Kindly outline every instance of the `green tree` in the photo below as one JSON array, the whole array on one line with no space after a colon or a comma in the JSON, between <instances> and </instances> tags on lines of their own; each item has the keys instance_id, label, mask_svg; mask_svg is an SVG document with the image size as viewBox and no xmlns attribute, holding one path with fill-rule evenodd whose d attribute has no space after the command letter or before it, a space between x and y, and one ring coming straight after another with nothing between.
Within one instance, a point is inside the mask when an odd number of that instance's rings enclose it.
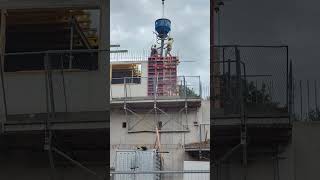
<instances>
[{"instance_id":1,"label":"green tree","mask_svg":"<svg viewBox=\"0 0 320 180\"><path fill-rule=\"evenodd\" d=\"M247 103L252 104L273 104L271 100L271 97L269 93L267 93L266 86L265 82L264 84L263 82L262 85L261 89L257 89L257 88L252 81L251 82L247 84L247 89L244 93L247 101Z\"/></svg>"},{"instance_id":2,"label":"green tree","mask_svg":"<svg viewBox=\"0 0 320 180\"><path fill-rule=\"evenodd\" d=\"M308 114L307 118L304 120L309 121L320 121L320 113L319 109L315 109L317 110L311 110Z\"/></svg>"},{"instance_id":3,"label":"green tree","mask_svg":"<svg viewBox=\"0 0 320 180\"><path fill-rule=\"evenodd\" d=\"M197 97L200 96L196 94L194 90L189 88L189 87L182 85L180 85L179 88L179 94L180 96L184 96L187 95L187 97Z\"/></svg>"}]
</instances>

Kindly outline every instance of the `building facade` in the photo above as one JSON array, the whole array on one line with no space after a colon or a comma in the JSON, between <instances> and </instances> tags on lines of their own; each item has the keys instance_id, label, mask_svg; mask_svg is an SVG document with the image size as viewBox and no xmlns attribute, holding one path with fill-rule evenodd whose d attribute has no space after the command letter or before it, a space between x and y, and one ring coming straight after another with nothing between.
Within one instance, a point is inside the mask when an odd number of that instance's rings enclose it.
<instances>
[{"instance_id":1,"label":"building facade","mask_svg":"<svg viewBox=\"0 0 320 180\"><path fill-rule=\"evenodd\" d=\"M209 126L210 102L201 98L201 88L200 77L196 76L192 77L182 76L176 76L171 79L165 76L153 76L154 68L149 66L153 65L150 58L139 60L119 60L111 61L111 86L110 95L111 99L110 128L110 164L112 169L117 166L116 161L116 152L120 150L135 150L142 146L148 149L159 149L163 158L162 170L173 171L183 170L184 161L190 160L203 161L208 161L208 159L201 158L198 151L208 152L210 132ZM159 136L161 147L157 147L157 132L156 127L159 128ZM159 88L160 85L171 88ZM164 67L160 67L157 71L161 71ZM202 147L198 144L204 144Z\"/></svg>"}]
</instances>

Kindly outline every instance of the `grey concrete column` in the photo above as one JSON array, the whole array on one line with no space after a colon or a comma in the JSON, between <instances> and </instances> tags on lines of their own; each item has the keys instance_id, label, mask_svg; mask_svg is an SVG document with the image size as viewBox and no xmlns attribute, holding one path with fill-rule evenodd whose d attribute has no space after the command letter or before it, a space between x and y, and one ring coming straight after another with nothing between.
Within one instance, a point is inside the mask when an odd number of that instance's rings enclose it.
<instances>
[{"instance_id":1,"label":"grey concrete column","mask_svg":"<svg viewBox=\"0 0 320 180\"><path fill-rule=\"evenodd\" d=\"M100 0L100 23L99 48L102 49L106 49L110 50L110 0ZM106 94L107 108L108 112L110 108L109 106L110 102L109 103L110 95L110 52L101 52L99 55L99 73L100 71L102 73L105 80L106 89L105 87Z\"/></svg>"},{"instance_id":2,"label":"grey concrete column","mask_svg":"<svg viewBox=\"0 0 320 180\"><path fill-rule=\"evenodd\" d=\"M1 87L0 90L1 94L0 115L0 120L1 124L0 127L3 127L3 124L6 120L7 111L6 102L6 98L4 77L4 61L5 57L4 55L5 51L6 37L6 13L7 13L6 9L1 9L1 18L0 37L0 45L1 59L0 63L1 63L0 69L0 73L1 79L0 77L1 83L0 82ZM0 133L2 130L2 128L0 128Z\"/></svg>"}]
</instances>

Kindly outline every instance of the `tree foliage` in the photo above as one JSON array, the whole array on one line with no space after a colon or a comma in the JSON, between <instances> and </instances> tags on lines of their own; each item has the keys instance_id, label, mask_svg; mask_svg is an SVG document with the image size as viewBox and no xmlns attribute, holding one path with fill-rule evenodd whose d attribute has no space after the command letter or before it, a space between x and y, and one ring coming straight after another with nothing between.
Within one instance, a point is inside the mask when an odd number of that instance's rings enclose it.
<instances>
[{"instance_id":1,"label":"tree foliage","mask_svg":"<svg viewBox=\"0 0 320 180\"><path fill-rule=\"evenodd\" d=\"M262 83L261 89L258 89L254 84L254 82L250 81L252 82L247 83L247 89L245 93L247 98L246 97L247 103L252 104L272 104L271 97L269 93L267 92L267 88L265 83Z\"/></svg>"},{"instance_id":2,"label":"tree foliage","mask_svg":"<svg viewBox=\"0 0 320 180\"><path fill-rule=\"evenodd\" d=\"M320 113L319 109L315 109L317 110L311 110L308 114L306 121L320 121Z\"/></svg>"},{"instance_id":3,"label":"tree foliage","mask_svg":"<svg viewBox=\"0 0 320 180\"><path fill-rule=\"evenodd\" d=\"M182 85L180 85L179 88L179 94L180 96L184 96L186 95L188 97L197 97L200 96L196 94L194 90L189 88L189 87Z\"/></svg>"}]
</instances>

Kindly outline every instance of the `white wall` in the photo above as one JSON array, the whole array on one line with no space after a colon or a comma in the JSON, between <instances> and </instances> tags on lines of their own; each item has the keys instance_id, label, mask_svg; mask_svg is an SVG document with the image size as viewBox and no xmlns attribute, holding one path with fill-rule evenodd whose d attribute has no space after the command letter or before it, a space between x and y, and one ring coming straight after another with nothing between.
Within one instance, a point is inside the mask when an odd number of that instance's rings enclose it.
<instances>
[{"instance_id":1,"label":"white wall","mask_svg":"<svg viewBox=\"0 0 320 180\"><path fill-rule=\"evenodd\" d=\"M184 170L210 170L210 162L208 161L184 161ZM196 174L184 174L183 177L184 180L193 180L191 179L198 180L209 180L210 178L210 174L208 173L198 174L194 173Z\"/></svg>"},{"instance_id":2,"label":"white wall","mask_svg":"<svg viewBox=\"0 0 320 180\"><path fill-rule=\"evenodd\" d=\"M194 126L192 121L204 122L209 121L209 113L210 112L202 109L208 109L210 104L205 101L202 106L196 111L189 112L188 117L190 132L184 133L161 133L161 142L163 150L170 152L163 154L165 163L165 167L169 170L183 170L184 153L184 149L182 145L190 143L199 142L199 126ZM122 123L127 121L124 110L112 110L110 118L110 141L111 145L110 154L110 158L111 166L113 165L115 156L115 151L118 149L134 149L139 146L144 145L149 146L147 147L152 148L155 142L156 138L155 133L128 133L128 130L126 128L122 128ZM140 128L145 127L152 128L148 124L152 124L153 120L153 115L151 115L144 120L140 122ZM177 127L176 128L180 127L174 120L178 120L175 119L167 125L171 128ZM174 117L178 117L178 112L170 112L169 114ZM185 123L185 117L183 114L181 121ZM138 114L142 116L146 114ZM202 119L207 117L208 119ZM210 137L210 134L207 135Z\"/></svg>"}]
</instances>

